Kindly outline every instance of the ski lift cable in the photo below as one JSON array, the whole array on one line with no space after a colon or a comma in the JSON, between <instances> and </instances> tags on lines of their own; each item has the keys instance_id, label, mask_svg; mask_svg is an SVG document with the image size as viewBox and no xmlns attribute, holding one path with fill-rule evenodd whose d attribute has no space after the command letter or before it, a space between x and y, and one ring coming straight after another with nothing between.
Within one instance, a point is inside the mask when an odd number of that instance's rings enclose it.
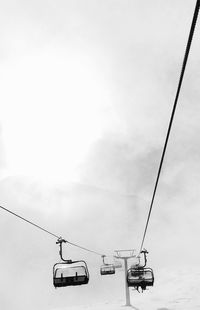
<instances>
[{"instance_id":1,"label":"ski lift cable","mask_svg":"<svg viewBox=\"0 0 200 310\"><path fill-rule=\"evenodd\" d=\"M0 206L0 208L15 216L28 223L45 232L58 239L62 238L61 237L45 229L31 221L26 219L27 218L25 218L10 210L2 206ZM92 253L100 256L103 256L104 254L94 251L79 245L75 243L73 243L69 241L64 239L66 242L67 243L73 246L77 247L81 249Z\"/></svg>"},{"instance_id":2,"label":"ski lift cable","mask_svg":"<svg viewBox=\"0 0 200 310\"><path fill-rule=\"evenodd\" d=\"M180 91L183 79L186 66L187 62L194 33L199 11L200 4L200 0L197 0L194 12L190 30L188 39L185 51L182 67L178 85L174 103L170 119L166 137L160 162L156 180L151 202L149 210L145 227L141 244L139 254L141 253L146 235L149 222L155 197L161 172L162 167L165 155L168 142L171 130L174 117L178 101Z\"/></svg>"}]
</instances>

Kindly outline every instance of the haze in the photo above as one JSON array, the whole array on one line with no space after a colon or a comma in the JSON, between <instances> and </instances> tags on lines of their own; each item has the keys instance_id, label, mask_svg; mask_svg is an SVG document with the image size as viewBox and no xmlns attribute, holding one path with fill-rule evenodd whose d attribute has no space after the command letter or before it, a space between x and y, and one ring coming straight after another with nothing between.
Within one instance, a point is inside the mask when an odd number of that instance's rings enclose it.
<instances>
[{"instance_id":1,"label":"haze","mask_svg":"<svg viewBox=\"0 0 200 310\"><path fill-rule=\"evenodd\" d=\"M191 1L170 0L166 1L94 0L38 1L30 2L24 1L0 0L1 47L0 52L0 80L1 84L0 99L0 189L1 205L40 225L48 230L69 240L99 252L112 255L116 248L138 248L140 244L178 81L195 3ZM199 118L200 80L199 25L198 21L165 160L145 245L149 252L149 263L160 276L164 270L183 268L186 274L192 264L198 268L200 256L198 246L199 226L200 143L199 136L200 125ZM108 302L116 300L123 305L123 273L118 273L116 279L102 279L99 275L99 268L102 262L100 257L70 246L65 248L65 255L77 259L82 258L87 261L91 272L91 280L89 286L55 291L52 284L52 265L60 259L55 239L1 210L0 218L1 270L2 281L0 287L2 299L1 304L3 310L18 309L56 309Z\"/></svg>"}]
</instances>

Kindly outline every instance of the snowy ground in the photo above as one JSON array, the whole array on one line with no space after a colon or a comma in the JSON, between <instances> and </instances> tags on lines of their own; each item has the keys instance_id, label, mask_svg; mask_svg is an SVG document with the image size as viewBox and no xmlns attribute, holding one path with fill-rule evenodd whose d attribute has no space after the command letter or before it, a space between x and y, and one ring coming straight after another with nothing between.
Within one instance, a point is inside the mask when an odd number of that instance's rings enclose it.
<instances>
[{"instance_id":1,"label":"snowy ground","mask_svg":"<svg viewBox=\"0 0 200 310\"><path fill-rule=\"evenodd\" d=\"M191 269L187 268L188 269L170 270L171 271L162 270L157 276L154 287L145 292L140 294L133 290L130 290L131 300L132 307L124 307L125 302L125 298L120 297L114 301L110 300L105 300L101 302L82 305L80 306L73 306L62 308L58 308L53 310L62 310L66 309L75 310L121 310L125 309L146 310L200 310L200 270L193 267ZM113 295L116 295L115 292L113 292Z\"/></svg>"}]
</instances>

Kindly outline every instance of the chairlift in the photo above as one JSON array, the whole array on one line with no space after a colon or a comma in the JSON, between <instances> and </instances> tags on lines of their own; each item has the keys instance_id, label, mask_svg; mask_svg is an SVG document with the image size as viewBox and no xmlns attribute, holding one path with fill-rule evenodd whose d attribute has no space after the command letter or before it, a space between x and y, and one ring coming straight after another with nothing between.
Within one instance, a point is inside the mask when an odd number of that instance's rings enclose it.
<instances>
[{"instance_id":1,"label":"chairlift","mask_svg":"<svg viewBox=\"0 0 200 310\"><path fill-rule=\"evenodd\" d=\"M114 264L111 264L105 263L104 257L105 259L105 255L102 255L103 263L103 264L100 268L100 274L103 275L108 275L115 274L115 268Z\"/></svg>"},{"instance_id":2,"label":"chairlift","mask_svg":"<svg viewBox=\"0 0 200 310\"><path fill-rule=\"evenodd\" d=\"M105 264L101 266L100 269L100 274L103 275L108 275L115 274L115 266L112 264Z\"/></svg>"},{"instance_id":3,"label":"chairlift","mask_svg":"<svg viewBox=\"0 0 200 310\"><path fill-rule=\"evenodd\" d=\"M116 269L118 268L122 268L122 263L121 262L116 260L115 262L114 260L114 265Z\"/></svg>"},{"instance_id":4,"label":"chairlift","mask_svg":"<svg viewBox=\"0 0 200 310\"><path fill-rule=\"evenodd\" d=\"M131 266L128 270L127 273L127 283L129 287L134 287L139 293L139 288L141 288L142 292L149 286L153 286L154 282L154 276L153 271L151 268L145 267L147 262L146 254L149 253L145 249L140 252L144 254L144 263L142 266L140 263L140 257L138 257L139 261L139 263Z\"/></svg>"},{"instance_id":5,"label":"chairlift","mask_svg":"<svg viewBox=\"0 0 200 310\"><path fill-rule=\"evenodd\" d=\"M77 286L78 285L87 284L89 281L89 274L87 266L85 262L78 260L80 261L63 262L55 264L53 268L53 283L55 287Z\"/></svg>"},{"instance_id":6,"label":"chairlift","mask_svg":"<svg viewBox=\"0 0 200 310\"><path fill-rule=\"evenodd\" d=\"M54 264L53 269L53 284L55 288L59 287L74 286L86 284L89 282L89 273L87 265L85 261L83 260L75 260L77 261L67 260L63 259L62 254L62 243L67 241L61 238L60 237L56 243L60 245L60 252L59 252L62 262L61 262Z\"/></svg>"},{"instance_id":7,"label":"chairlift","mask_svg":"<svg viewBox=\"0 0 200 310\"><path fill-rule=\"evenodd\" d=\"M127 282L129 287L133 287L138 290L140 287L142 290L146 290L146 287L149 286L153 286L154 282L154 277L153 270L150 268L146 268L141 267L137 268L130 268L127 272Z\"/></svg>"}]
</instances>

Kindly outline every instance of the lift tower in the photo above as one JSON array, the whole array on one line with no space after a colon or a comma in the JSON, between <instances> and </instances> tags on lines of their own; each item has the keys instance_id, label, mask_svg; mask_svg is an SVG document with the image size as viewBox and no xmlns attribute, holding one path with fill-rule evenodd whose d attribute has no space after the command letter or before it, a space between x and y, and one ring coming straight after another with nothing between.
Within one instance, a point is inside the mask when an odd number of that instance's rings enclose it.
<instances>
[{"instance_id":1,"label":"lift tower","mask_svg":"<svg viewBox=\"0 0 200 310\"><path fill-rule=\"evenodd\" d=\"M131 306L130 299L130 293L127 281L127 277L128 263L128 259L134 258L137 256L133 253L135 253L135 250L133 249L129 250L115 250L116 256L115 254L115 258L124 260L124 264L125 280L125 290L126 302L125 306Z\"/></svg>"}]
</instances>

